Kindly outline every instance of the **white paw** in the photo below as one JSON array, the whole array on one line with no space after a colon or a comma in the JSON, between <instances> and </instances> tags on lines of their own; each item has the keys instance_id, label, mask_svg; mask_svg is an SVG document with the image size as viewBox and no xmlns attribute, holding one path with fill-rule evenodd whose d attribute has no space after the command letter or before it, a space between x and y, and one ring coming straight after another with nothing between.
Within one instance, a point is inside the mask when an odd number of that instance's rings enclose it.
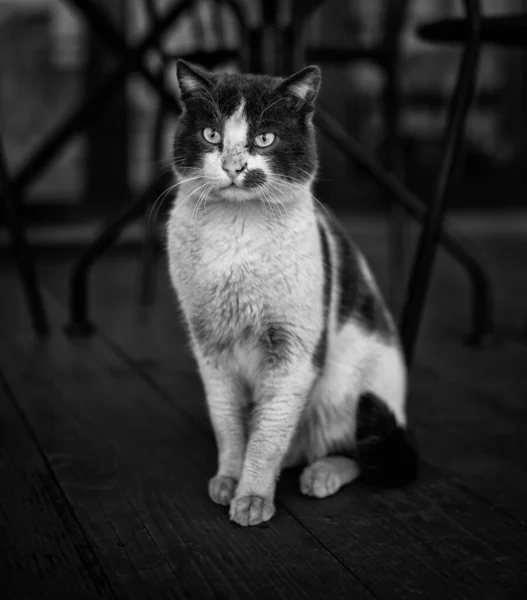
<instances>
[{"instance_id":1,"label":"white paw","mask_svg":"<svg viewBox=\"0 0 527 600\"><path fill-rule=\"evenodd\" d=\"M225 506L229 505L235 493L238 481L234 478L229 476L218 475L210 479L208 489L211 500L216 503Z\"/></svg>"},{"instance_id":2,"label":"white paw","mask_svg":"<svg viewBox=\"0 0 527 600\"><path fill-rule=\"evenodd\" d=\"M230 507L230 519L242 526L257 525L272 518L275 512L275 507L272 499L254 495L248 495L232 499Z\"/></svg>"},{"instance_id":3,"label":"white paw","mask_svg":"<svg viewBox=\"0 0 527 600\"><path fill-rule=\"evenodd\" d=\"M342 485L340 476L337 470L333 467L324 463L315 463L306 467L303 471L300 477L300 489L303 494L314 497L323 498L334 494L339 490Z\"/></svg>"}]
</instances>

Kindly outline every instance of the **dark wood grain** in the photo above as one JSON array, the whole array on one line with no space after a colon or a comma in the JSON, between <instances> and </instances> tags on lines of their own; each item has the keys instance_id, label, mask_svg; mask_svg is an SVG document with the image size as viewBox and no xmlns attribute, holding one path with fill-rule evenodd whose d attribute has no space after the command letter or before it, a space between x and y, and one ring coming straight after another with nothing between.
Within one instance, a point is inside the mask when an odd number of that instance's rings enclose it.
<instances>
[{"instance_id":1,"label":"dark wood grain","mask_svg":"<svg viewBox=\"0 0 527 600\"><path fill-rule=\"evenodd\" d=\"M11 392L0 375L0 565L2 596L11 600L26 598L45 598L51 589L55 598L75 598L91 600L98 598L115 598L112 588L91 546L80 527L68 503L26 426L17 412Z\"/></svg>"}]
</instances>

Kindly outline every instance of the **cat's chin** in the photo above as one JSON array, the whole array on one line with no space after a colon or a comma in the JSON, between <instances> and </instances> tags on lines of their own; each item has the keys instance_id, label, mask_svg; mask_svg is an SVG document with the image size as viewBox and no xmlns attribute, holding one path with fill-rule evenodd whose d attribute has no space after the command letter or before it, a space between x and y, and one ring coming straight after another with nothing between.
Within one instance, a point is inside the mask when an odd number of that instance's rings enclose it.
<instances>
[{"instance_id":1,"label":"cat's chin","mask_svg":"<svg viewBox=\"0 0 527 600\"><path fill-rule=\"evenodd\" d=\"M230 185L217 190L217 195L223 200L238 202L243 202L253 200L257 200L259 197L257 191L254 189L245 188L238 186L234 185Z\"/></svg>"}]
</instances>

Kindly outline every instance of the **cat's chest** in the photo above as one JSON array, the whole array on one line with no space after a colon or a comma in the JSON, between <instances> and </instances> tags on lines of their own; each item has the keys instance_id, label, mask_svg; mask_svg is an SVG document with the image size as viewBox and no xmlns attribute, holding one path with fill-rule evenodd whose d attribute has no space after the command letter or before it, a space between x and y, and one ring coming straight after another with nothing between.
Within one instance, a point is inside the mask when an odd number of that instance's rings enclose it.
<instances>
[{"instance_id":1,"label":"cat's chest","mask_svg":"<svg viewBox=\"0 0 527 600\"><path fill-rule=\"evenodd\" d=\"M192 238L183 243L180 252L184 263L190 266L188 274L195 289L206 288L224 301L229 297L254 301L255 294L259 297L265 296L265 286L270 283L280 286L283 279L281 275L291 269L293 260L287 258L287 239L283 236L278 242L269 231L252 226L225 228L211 225L203 228Z\"/></svg>"},{"instance_id":2,"label":"cat's chest","mask_svg":"<svg viewBox=\"0 0 527 600\"><path fill-rule=\"evenodd\" d=\"M172 266L185 310L196 328L211 336L224 339L250 332L258 334L264 323L275 318L282 311L283 301L290 288L295 269L294 260L288 247L287 235L283 234L279 239L264 228L236 222L220 223L216 222L212 224L203 223L198 231L173 231L174 238L169 245Z\"/></svg>"}]
</instances>

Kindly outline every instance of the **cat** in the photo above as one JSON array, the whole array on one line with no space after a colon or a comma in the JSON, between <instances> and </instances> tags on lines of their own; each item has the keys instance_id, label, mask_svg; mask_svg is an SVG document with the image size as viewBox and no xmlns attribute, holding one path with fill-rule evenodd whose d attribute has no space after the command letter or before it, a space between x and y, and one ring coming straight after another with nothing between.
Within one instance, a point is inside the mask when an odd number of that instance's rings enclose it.
<instances>
[{"instance_id":1,"label":"cat","mask_svg":"<svg viewBox=\"0 0 527 600\"><path fill-rule=\"evenodd\" d=\"M406 369L397 331L363 255L347 236L335 217L313 200L312 188L318 166L313 117L321 76L318 66L307 67L287 79L261 75L209 72L180 60L176 65L183 111L178 121L173 147L173 163L179 188L167 225L167 248L170 276L189 333L190 343L201 376L218 450L218 470L209 482L209 496L214 502L230 507L230 518L241 526L255 525L269 520L275 514L274 495L280 470L301 465L300 489L303 494L319 498L328 497L359 476L370 482L388 485L406 484L417 476L418 458L407 428L405 411Z\"/></svg>"}]
</instances>

